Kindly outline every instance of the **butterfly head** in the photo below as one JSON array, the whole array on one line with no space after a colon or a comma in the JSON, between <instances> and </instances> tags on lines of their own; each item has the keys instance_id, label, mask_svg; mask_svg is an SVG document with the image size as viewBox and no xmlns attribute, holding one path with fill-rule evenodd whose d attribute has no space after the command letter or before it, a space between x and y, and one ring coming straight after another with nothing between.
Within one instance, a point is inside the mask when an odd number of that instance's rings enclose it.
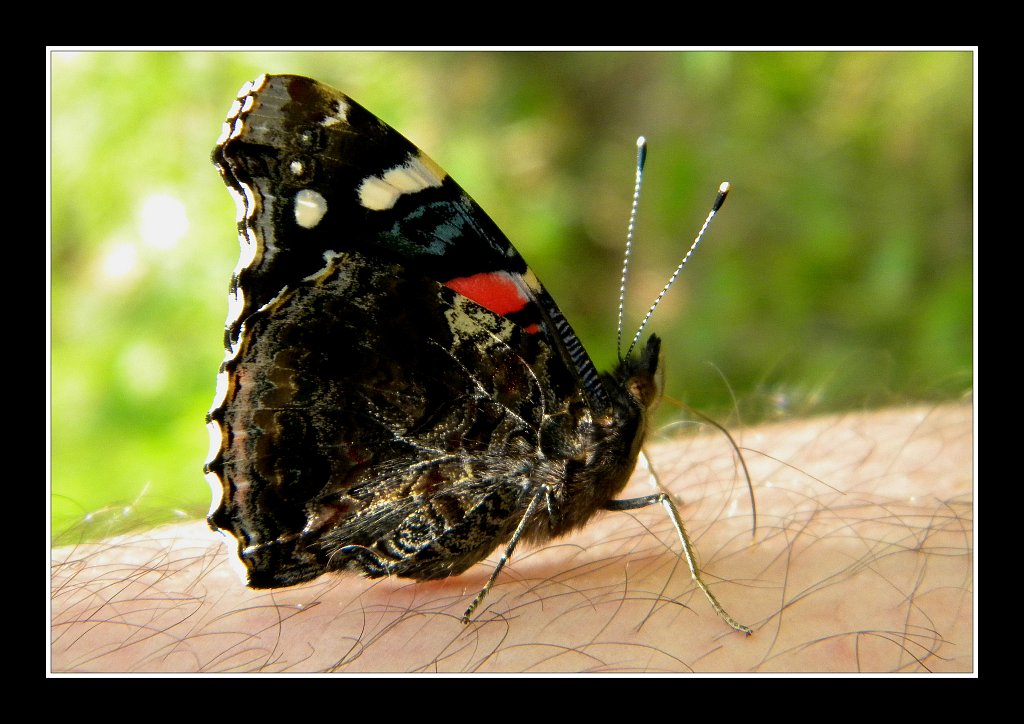
<instances>
[{"instance_id":1,"label":"butterfly head","mask_svg":"<svg viewBox=\"0 0 1024 724\"><path fill-rule=\"evenodd\" d=\"M663 387L663 371L661 347L661 339L656 335L650 335L646 344L639 352L633 353L621 362L614 373L614 384L627 392L630 401L648 412L658 404Z\"/></svg>"}]
</instances>

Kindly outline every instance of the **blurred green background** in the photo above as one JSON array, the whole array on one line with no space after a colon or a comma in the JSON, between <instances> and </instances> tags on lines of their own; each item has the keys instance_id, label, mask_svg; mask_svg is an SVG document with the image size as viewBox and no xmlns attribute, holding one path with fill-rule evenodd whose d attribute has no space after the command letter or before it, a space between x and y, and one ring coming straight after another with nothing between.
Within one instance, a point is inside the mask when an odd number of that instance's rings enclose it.
<instances>
[{"instance_id":1,"label":"blurred green background","mask_svg":"<svg viewBox=\"0 0 1024 724\"><path fill-rule=\"evenodd\" d=\"M445 168L503 228L560 304L601 369L614 364L618 278L632 190L636 135L645 134L650 146L628 301L628 336L699 229L721 180L731 180L734 189L703 245L649 326L666 339L667 395L734 425L781 417L963 396L972 386L973 179L974 57L970 52L340 52L336 53L58 52L51 55L51 290L51 491L53 532L64 542L88 529L103 535L126 521L151 523L206 514L210 494L200 471L209 446L204 424L219 363L228 279L238 257L232 202L209 158L226 112L241 84L262 72L304 73L339 88L406 135ZM671 402L660 409L664 423L685 414Z\"/></svg>"}]
</instances>

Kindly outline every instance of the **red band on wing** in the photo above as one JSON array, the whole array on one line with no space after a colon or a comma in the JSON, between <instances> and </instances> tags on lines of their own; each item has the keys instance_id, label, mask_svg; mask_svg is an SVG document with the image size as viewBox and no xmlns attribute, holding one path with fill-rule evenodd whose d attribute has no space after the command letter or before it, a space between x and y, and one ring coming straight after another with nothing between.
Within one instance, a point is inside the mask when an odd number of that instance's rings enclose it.
<instances>
[{"instance_id":1,"label":"red band on wing","mask_svg":"<svg viewBox=\"0 0 1024 724\"><path fill-rule=\"evenodd\" d=\"M523 309L530 301L523 290L508 272L488 272L466 277L455 278L443 283L447 287L495 313L502 316Z\"/></svg>"}]
</instances>

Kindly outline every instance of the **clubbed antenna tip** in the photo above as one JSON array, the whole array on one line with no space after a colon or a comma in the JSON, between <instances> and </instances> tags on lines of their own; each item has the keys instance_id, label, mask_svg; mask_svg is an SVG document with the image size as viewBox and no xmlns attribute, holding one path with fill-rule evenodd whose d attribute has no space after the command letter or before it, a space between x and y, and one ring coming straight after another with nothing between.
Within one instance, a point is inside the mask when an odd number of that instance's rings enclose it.
<instances>
[{"instance_id":1,"label":"clubbed antenna tip","mask_svg":"<svg viewBox=\"0 0 1024 724\"><path fill-rule=\"evenodd\" d=\"M726 197L728 194L731 187L729 182L725 181L720 185L718 194L712 206L712 212L715 213L720 209L724 202Z\"/></svg>"}]
</instances>

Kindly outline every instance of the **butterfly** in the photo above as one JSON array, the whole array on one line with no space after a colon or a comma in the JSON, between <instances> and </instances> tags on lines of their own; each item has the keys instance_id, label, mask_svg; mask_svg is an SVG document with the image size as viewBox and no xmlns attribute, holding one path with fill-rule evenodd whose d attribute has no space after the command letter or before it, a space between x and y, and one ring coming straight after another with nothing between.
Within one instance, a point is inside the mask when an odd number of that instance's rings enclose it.
<instances>
[{"instance_id":1,"label":"butterfly","mask_svg":"<svg viewBox=\"0 0 1024 724\"><path fill-rule=\"evenodd\" d=\"M262 75L239 90L212 157L235 201L241 257L232 277L216 398L207 418L212 450L204 469L215 495L209 525L234 537L249 587L271 588L295 585L333 571L428 580L458 575L501 547L503 557L462 618L467 623L520 541L545 541L577 531L600 512L662 504L669 511L692 561L679 513L667 494L617 500L636 464L659 392L660 339L653 334L610 372L600 373L554 301L500 229L440 167L405 138L344 94L312 79L291 75ZM740 631L751 632L726 614L691 565L695 579L724 620Z\"/></svg>"}]
</instances>

